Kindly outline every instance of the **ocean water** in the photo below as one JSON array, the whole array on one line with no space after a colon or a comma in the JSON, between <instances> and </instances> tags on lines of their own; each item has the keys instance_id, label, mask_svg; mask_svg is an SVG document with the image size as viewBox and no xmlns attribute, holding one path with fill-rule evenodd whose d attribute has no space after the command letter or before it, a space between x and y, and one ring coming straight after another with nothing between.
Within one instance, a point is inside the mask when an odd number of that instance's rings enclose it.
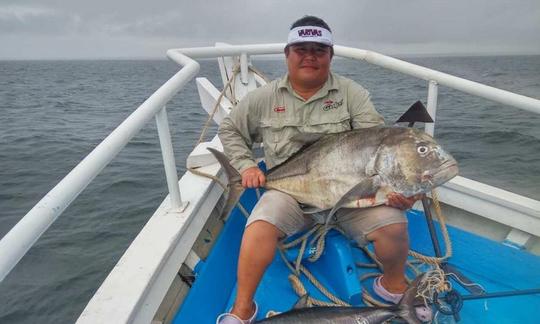
<instances>
[{"instance_id":1,"label":"ocean water","mask_svg":"<svg viewBox=\"0 0 540 324\"><path fill-rule=\"evenodd\" d=\"M177 70L176 64L166 61L0 61L0 237L4 236L14 224L126 117ZM150 122L57 220L0 285L0 323L73 323L102 281L166 195L167 190L155 122ZM436 137L456 158L460 164L461 175L535 199L540 200L540 116L458 92L440 86L437 116ZM403 58L410 62L535 98L540 98L540 56L509 56L505 57L443 57ZM334 60L333 70L359 82L371 92L373 103L391 125L415 100L427 101L427 82L362 63L346 60ZM191 82L167 107L179 175L185 171L185 160L196 141L207 116L200 106L195 84ZM255 65L272 79L284 74L286 68L281 60L257 60ZM221 85L216 62L203 60L201 75Z\"/></svg>"}]
</instances>

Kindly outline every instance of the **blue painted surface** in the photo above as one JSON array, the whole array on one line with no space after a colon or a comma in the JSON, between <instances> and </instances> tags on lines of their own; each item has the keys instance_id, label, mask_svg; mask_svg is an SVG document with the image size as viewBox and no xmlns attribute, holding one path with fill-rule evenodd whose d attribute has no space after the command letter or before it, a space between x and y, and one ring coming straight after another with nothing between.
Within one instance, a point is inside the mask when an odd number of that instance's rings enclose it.
<instances>
[{"instance_id":1,"label":"blue painted surface","mask_svg":"<svg viewBox=\"0 0 540 324\"><path fill-rule=\"evenodd\" d=\"M196 266L197 272L195 281L188 295L181 306L172 323L214 323L216 318L226 307L232 291L236 284L236 272L240 243L246 221L245 217L236 207L231 213L220 234L211 252L202 266ZM256 201L256 195L254 190L246 190L240 201L247 210L251 211Z\"/></svg>"},{"instance_id":2,"label":"blue painted surface","mask_svg":"<svg viewBox=\"0 0 540 324\"><path fill-rule=\"evenodd\" d=\"M495 292L522 289L540 288L540 257L528 253L466 232L449 226L449 231L453 245L453 255L449 263L456 267L473 281L479 283L489 292ZM231 308L236 292L236 269L239 246L246 218L236 210L231 215L212 251L198 275L190 292L175 318L174 323L214 323L217 316ZM305 266L328 288L342 299L351 301L356 305L361 305L357 298L362 288L354 278L359 275L374 269L349 269L353 260L364 262L369 261L361 250L351 247L350 242L340 234L332 233L327 236L327 247L321 259L315 263L305 262ZM540 309L540 295L529 295L465 301L461 314L461 323L539 323L536 311ZM287 278L290 272L277 252L274 260L267 270L257 290L255 297L260 309L258 318L263 319L269 310L280 311L289 310L298 298L292 289ZM411 248L421 253L429 255L434 254L423 212L411 211L408 213ZM241 202L249 211L254 204L255 196L253 191L247 191ZM303 277L301 279L311 296L325 300L320 292ZM371 280L362 283L365 289L371 290ZM454 287L463 294L468 293L453 281Z\"/></svg>"}]
</instances>

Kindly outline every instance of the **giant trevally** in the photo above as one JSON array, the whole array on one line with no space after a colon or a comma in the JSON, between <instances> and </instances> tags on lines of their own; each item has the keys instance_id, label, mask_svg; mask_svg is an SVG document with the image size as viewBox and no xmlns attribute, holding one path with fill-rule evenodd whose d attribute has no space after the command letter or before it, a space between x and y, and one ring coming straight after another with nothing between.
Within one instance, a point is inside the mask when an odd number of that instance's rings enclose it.
<instances>
[{"instance_id":1,"label":"giant trevally","mask_svg":"<svg viewBox=\"0 0 540 324\"><path fill-rule=\"evenodd\" d=\"M425 193L449 180L458 174L457 162L431 136L420 130L413 128L382 126L330 134L320 135L319 139L305 146L283 163L269 170L266 176L265 188L278 190L288 194L301 203L307 213L332 209L327 219L338 209L343 207L352 208L368 207L385 204L390 193L398 193L410 198L415 195ZM240 174L232 167L224 154L214 149L209 148L225 170L229 180L230 191L224 214L228 213L243 191Z\"/></svg>"},{"instance_id":2,"label":"giant trevally","mask_svg":"<svg viewBox=\"0 0 540 324\"><path fill-rule=\"evenodd\" d=\"M401 319L408 323L420 324L421 322L416 316L414 301L417 293L418 287L425 275L420 275L408 287L398 305L387 307L348 307L338 306L336 307L328 306L308 308L297 308L268 318L255 323L281 324L298 323L311 323L360 324L374 324L383 323L395 319Z\"/></svg>"}]
</instances>

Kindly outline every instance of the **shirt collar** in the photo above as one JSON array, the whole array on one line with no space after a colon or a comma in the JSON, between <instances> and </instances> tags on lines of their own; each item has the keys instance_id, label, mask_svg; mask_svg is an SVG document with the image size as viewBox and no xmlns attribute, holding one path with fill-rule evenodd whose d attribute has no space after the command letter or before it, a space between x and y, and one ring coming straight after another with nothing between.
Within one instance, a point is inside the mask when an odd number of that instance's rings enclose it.
<instances>
[{"instance_id":1,"label":"shirt collar","mask_svg":"<svg viewBox=\"0 0 540 324\"><path fill-rule=\"evenodd\" d=\"M319 93L322 92L326 93L331 90L337 90L339 89L338 80L334 73L330 72L327 80L323 86L319 91ZM283 78L281 78L278 84L278 89L286 89L291 93L293 93L293 90L291 85L290 85L288 72Z\"/></svg>"}]
</instances>

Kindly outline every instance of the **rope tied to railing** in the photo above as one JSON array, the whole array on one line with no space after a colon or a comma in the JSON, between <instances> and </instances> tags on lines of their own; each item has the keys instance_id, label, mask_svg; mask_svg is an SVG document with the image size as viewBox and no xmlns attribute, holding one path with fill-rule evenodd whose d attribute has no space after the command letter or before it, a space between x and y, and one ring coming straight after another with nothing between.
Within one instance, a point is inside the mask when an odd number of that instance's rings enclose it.
<instances>
[{"instance_id":1,"label":"rope tied to railing","mask_svg":"<svg viewBox=\"0 0 540 324\"><path fill-rule=\"evenodd\" d=\"M196 144L196 146L203 142L207 132L214 117L228 88L230 90L231 96L230 100L233 105L233 110L238 103L235 92L235 84L237 76L240 72L240 63L236 62L232 69L232 76L227 76L228 80L220 93L212 110L207 119ZM187 168L187 170L196 175L211 179L217 182L223 189L226 193L228 190L228 186L217 177L208 173L200 171L195 168ZM251 65L247 67L248 69L262 78L265 82L269 82L265 75ZM243 205L239 201L237 204L244 216L248 219L249 214ZM257 189L257 198L261 197L259 192Z\"/></svg>"},{"instance_id":2,"label":"rope tied to railing","mask_svg":"<svg viewBox=\"0 0 540 324\"><path fill-rule=\"evenodd\" d=\"M232 69L233 73L231 77L224 86L222 91L220 93L212 110L208 117L202 130L196 145L202 143L212 120L213 120L214 116L218 109L221 104L222 99L227 91L227 87L231 86L240 71L240 65L236 64ZM234 93L233 88L235 87L231 87L231 93ZM233 107L236 106L237 102L233 102Z\"/></svg>"}]
</instances>

